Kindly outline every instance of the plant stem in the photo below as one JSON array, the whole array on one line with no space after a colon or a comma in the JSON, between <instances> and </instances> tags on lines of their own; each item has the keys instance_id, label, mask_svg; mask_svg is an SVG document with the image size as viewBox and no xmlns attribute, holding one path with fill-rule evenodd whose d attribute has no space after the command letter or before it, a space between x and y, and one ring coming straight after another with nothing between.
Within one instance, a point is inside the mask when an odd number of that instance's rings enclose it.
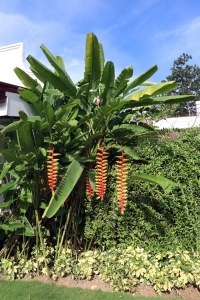
<instances>
[{"instance_id":1,"label":"plant stem","mask_svg":"<svg viewBox=\"0 0 200 300\"><path fill-rule=\"evenodd\" d=\"M66 221L64 226L63 233L61 238L59 250L57 256L58 258L59 256L61 251L64 238L66 231L67 226L69 221L70 216L71 208L70 208L67 215Z\"/></svg>"},{"instance_id":2,"label":"plant stem","mask_svg":"<svg viewBox=\"0 0 200 300\"><path fill-rule=\"evenodd\" d=\"M91 239L90 240L88 247L87 246L87 242L86 245L84 248L85 251L89 250L91 246L93 240L95 236L96 232L98 228L98 222L96 226L97 227L95 227L93 235ZM112 197L110 197L107 203L104 208L103 214L102 217L104 215L110 201L111 198L112 200ZM115 192L113 192L112 195L113 196ZM98 217L97 218L98 220ZM101 221L101 218L100 219Z\"/></svg>"},{"instance_id":3,"label":"plant stem","mask_svg":"<svg viewBox=\"0 0 200 300\"><path fill-rule=\"evenodd\" d=\"M58 235L56 247L55 259L59 258L58 257L58 251L59 243L61 235L61 229L63 216L61 215L59 224Z\"/></svg>"},{"instance_id":4,"label":"plant stem","mask_svg":"<svg viewBox=\"0 0 200 300\"><path fill-rule=\"evenodd\" d=\"M39 236L42 249L42 250L44 257L45 266L48 278L50 278L50 274L47 264L46 257L45 253L44 246L42 238L42 236L40 228L40 224L38 216L38 212L36 208L35 213L36 221L36 225L38 229Z\"/></svg>"}]
</instances>

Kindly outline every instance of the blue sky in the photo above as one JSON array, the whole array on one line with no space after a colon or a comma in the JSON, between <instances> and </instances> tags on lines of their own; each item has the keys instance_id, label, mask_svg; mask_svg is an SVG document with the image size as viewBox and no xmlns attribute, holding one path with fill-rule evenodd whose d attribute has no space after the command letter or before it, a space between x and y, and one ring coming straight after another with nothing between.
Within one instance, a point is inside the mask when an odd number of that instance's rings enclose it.
<instances>
[{"instance_id":1,"label":"blue sky","mask_svg":"<svg viewBox=\"0 0 200 300\"><path fill-rule=\"evenodd\" d=\"M134 69L134 76L136 76L155 64L157 64L159 69L151 80L159 82L169 74L174 60L184 52L193 56L192 64L196 64L200 66L200 0L194 0L74 0L8 0L1 0L0 11L0 46L21 42L25 43L26 47L26 55L30 54L46 64L46 60L42 52L39 47L42 43L55 55L61 55L65 60L67 71L75 82L83 78L86 33L94 32L103 45L106 59L114 62L117 75L125 66L132 65Z\"/></svg>"}]
</instances>

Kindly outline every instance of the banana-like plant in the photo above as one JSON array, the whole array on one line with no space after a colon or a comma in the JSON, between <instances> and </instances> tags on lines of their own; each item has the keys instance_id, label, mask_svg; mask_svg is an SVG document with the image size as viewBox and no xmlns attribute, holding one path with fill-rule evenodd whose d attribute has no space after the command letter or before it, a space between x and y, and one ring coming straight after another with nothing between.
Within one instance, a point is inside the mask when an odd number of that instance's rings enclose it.
<instances>
[{"instance_id":1,"label":"banana-like plant","mask_svg":"<svg viewBox=\"0 0 200 300\"><path fill-rule=\"evenodd\" d=\"M57 237L57 255L59 255L62 245L72 231L77 237L78 227L80 220L79 215L83 198L86 191L91 200L95 191L97 198L103 199L106 192L106 178L107 166L111 157L111 149L116 151L118 173L117 180L117 191L120 209L123 214L125 209L127 189L126 184L126 161L129 155L137 160L141 158L133 150L131 146L133 138L137 135L153 129L145 124L130 122L137 109L153 105L192 101L195 96L161 96L177 87L176 82L168 82L157 84L147 81L157 70L157 66L154 66L132 80L133 72L132 66L127 66L115 79L115 70L113 62L109 61L105 63L103 49L96 36L92 33L87 35L86 45L85 68L83 79L74 84L67 72L62 58L54 55L42 44L41 48L54 70L52 71L30 55L26 58L30 64L30 69L37 79L32 78L19 68L15 68L15 72L25 87L18 90L22 99L32 105L35 110L35 116L27 116L23 111L19 111L20 119L3 128L1 136L9 147L1 152L6 160L0 178L5 183L0 189L0 194L6 193L4 201L1 207L11 207L15 213L14 220L8 219L0 228L28 238L36 235L36 244L39 239L41 243L46 231L50 234L49 243L53 243L50 236L53 231ZM136 180L143 180L161 185L165 190L176 184L166 179L144 174L136 174L131 179ZM46 220L59 215L59 226L55 227ZM77 239L75 239L73 247L77 247Z\"/></svg>"}]
</instances>

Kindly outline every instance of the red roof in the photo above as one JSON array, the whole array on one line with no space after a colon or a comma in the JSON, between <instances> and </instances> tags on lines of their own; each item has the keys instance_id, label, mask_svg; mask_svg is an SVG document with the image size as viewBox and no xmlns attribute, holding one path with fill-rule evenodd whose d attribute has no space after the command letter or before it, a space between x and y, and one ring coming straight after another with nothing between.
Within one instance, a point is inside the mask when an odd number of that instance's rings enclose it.
<instances>
[{"instance_id":1,"label":"red roof","mask_svg":"<svg viewBox=\"0 0 200 300\"><path fill-rule=\"evenodd\" d=\"M0 93L1 91L15 93L19 94L18 93L18 88L20 87L9 83L1 82L0 80Z\"/></svg>"}]
</instances>

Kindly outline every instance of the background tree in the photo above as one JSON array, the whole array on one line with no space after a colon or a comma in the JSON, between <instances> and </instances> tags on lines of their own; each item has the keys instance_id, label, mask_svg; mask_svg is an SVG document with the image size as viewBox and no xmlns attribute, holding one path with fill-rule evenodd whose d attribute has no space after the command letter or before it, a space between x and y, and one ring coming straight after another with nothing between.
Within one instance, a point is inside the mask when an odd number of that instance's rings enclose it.
<instances>
[{"instance_id":1,"label":"background tree","mask_svg":"<svg viewBox=\"0 0 200 300\"><path fill-rule=\"evenodd\" d=\"M172 73L168 76L166 76L167 81L176 81L177 85L178 85L176 89L168 93L168 95L194 95L197 97L194 101L172 105L167 106L166 114L169 116L189 116L196 115L196 100L200 100L200 67L196 65L190 65L186 63L192 58L192 56L184 53L179 56L175 61L174 59L173 65L171 69Z\"/></svg>"}]
</instances>

